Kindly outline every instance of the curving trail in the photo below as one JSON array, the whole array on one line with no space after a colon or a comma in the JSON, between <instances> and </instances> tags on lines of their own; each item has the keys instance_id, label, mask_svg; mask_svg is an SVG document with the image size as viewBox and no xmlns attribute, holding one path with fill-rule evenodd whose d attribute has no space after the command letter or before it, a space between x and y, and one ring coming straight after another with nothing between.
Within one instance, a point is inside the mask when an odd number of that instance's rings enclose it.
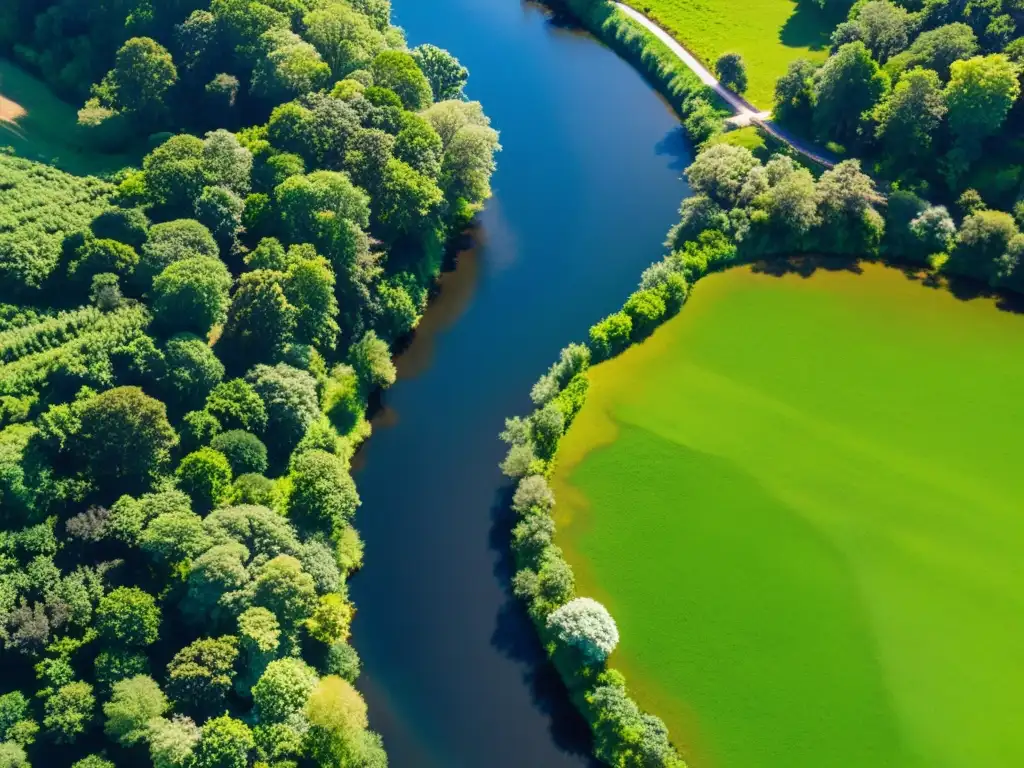
<instances>
[{"instance_id":1,"label":"curving trail","mask_svg":"<svg viewBox=\"0 0 1024 768\"><path fill-rule=\"evenodd\" d=\"M689 68L726 103L731 107L736 114L729 122L739 126L754 124L776 139L784 143L800 154L812 161L827 168L833 168L836 161L819 148L795 136L770 120L771 113L760 111L740 96L726 87L695 57L688 51L669 33L653 21L635 9L620 2L615 2L616 7L630 18L652 33L662 42Z\"/></svg>"}]
</instances>

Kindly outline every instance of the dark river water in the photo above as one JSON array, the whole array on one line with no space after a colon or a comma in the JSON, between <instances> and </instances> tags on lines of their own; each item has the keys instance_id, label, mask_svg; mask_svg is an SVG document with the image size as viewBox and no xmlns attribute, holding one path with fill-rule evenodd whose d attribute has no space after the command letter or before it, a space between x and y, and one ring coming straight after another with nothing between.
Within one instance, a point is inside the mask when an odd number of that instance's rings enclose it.
<instances>
[{"instance_id":1,"label":"dark river water","mask_svg":"<svg viewBox=\"0 0 1024 768\"><path fill-rule=\"evenodd\" d=\"M497 467L505 451L496 437L505 416L529 410L528 389L567 342L583 339L590 324L618 308L647 264L656 259L686 188L679 176L691 153L671 111L629 66L589 37L553 22L541 8L514 0L393 0L395 21L406 29L411 46L427 41L452 50L471 71L469 95L483 103L502 139L493 197L407 351L399 359L400 381L387 393L372 436L359 455L357 479L363 502L357 521L366 543L366 567L350 583L357 610L353 640L365 663L360 685L369 703L371 726L382 733L393 766L510 768L587 765L587 731L542 652L526 616L508 592L507 516L502 507L509 491Z\"/></svg>"}]
</instances>

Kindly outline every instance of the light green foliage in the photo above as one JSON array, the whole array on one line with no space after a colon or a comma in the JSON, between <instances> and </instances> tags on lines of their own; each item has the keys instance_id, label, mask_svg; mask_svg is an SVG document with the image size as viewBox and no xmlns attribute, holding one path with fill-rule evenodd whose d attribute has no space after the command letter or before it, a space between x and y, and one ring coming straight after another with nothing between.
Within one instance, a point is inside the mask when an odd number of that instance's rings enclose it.
<instances>
[{"instance_id":1,"label":"light green foliage","mask_svg":"<svg viewBox=\"0 0 1024 768\"><path fill-rule=\"evenodd\" d=\"M332 645L339 642L345 642L349 639L350 626L354 612L353 606L339 594L332 593L321 596L312 616L306 621L306 627L311 637L327 645Z\"/></svg>"},{"instance_id":2,"label":"light green foliage","mask_svg":"<svg viewBox=\"0 0 1024 768\"><path fill-rule=\"evenodd\" d=\"M632 336L632 318L624 312L618 312L608 317L591 327L589 334L589 345L599 359L605 359L621 352L628 344Z\"/></svg>"},{"instance_id":3,"label":"light green foliage","mask_svg":"<svg viewBox=\"0 0 1024 768\"><path fill-rule=\"evenodd\" d=\"M1015 67L1001 54L954 62L950 69L950 79L944 94L949 110L949 124L956 141L969 151L974 151L981 141L997 131L1002 125L1011 107L1020 95L1021 89Z\"/></svg>"},{"instance_id":4,"label":"light green foliage","mask_svg":"<svg viewBox=\"0 0 1024 768\"><path fill-rule=\"evenodd\" d=\"M913 20L907 10L887 0L868 0L854 9L851 15L851 20L839 25L833 33L832 38L833 45L837 48L846 43L856 41L862 41L877 61L884 63L890 58L908 46L910 32L913 28Z\"/></svg>"},{"instance_id":5,"label":"light green foliage","mask_svg":"<svg viewBox=\"0 0 1024 768\"><path fill-rule=\"evenodd\" d=\"M391 386L397 378L397 372L391 360L390 352L386 343L379 339L373 330L366 333L361 340L351 346L349 353L349 363L355 371L364 392L368 393L378 388L385 388Z\"/></svg>"},{"instance_id":6,"label":"light green foliage","mask_svg":"<svg viewBox=\"0 0 1024 768\"><path fill-rule=\"evenodd\" d=\"M98 755L91 755L74 763L70 768L116 768L115 764L105 758Z\"/></svg>"},{"instance_id":7,"label":"light green foliage","mask_svg":"<svg viewBox=\"0 0 1024 768\"><path fill-rule=\"evenodd\" d=\"M262 435L267 426L267 412L262 400L252 385L242 379L233 379L216 386L206 400L206 410L215 417L224 429L239 429Z\"/></svg>"},{"instance_id":8,"label":"light green foliage","mask_svg":"<svg viewBox=\"0 0 1024 768\"><path fill-rule=\"evenodd\" d=\"M95 699L90 684L77 681L62 686L45 700L43 726L54 741L59 744L71 744L89 728L95 715Z\"/></svg>"},{"instance_id":9,"label":"light green foliage","mask_svg":"<svg viewBox=\"0 0 1024 768\"><path fill-rule=\"evenodd\" d=\"M115 683L110 701L103 705L103 711L106 717L104 729L108 736L122 746L131 746L145 739L147 735L147 725L153 719L162 715L168 707L168 702L158 684L151 678L145 675L139 675Z\"/></svg>"},{"instance_id":10,"label":"light green foliage","mask_svg":"<svg viewBox=\"0 0 1024 768\"><path fill-rule=\"evenodd\" d=\"M128 647L149 646L158 639L161 618L160 611L151 595L135 587L118 587L102 598L96 610L96 625L101 637L108 643Z\"/></svg>"},{"instance_id":11,"label":"light green foliage","mask_svg":"<svg viewBox=\"0 0 1024 768\"><path fill-rule=\"evenodd\" d=\"M204 447L183 458L175 473L181 487L192 499L194 508L200 512L205 512L217 506L225 500L232 476L231 466L226 456L212 448Z\"/></svg>"},{"instance_id":12,"label":"light green foliage","mask_svg":"<svg viewBox=\"0 0 1024 768\"><path fill-rule=\"evenodd\" d=\"M403 107L411 111L420 111L430 106L434 98L429 81L417 65L416 60L411 54L396 50L386 50L378 54L371 64L370 69L376 86L393 90L401 99Z\"/></svg>"},{"instance_id":13,"label":"light green foliage","mask_svg":"<svg viewBox=\"0 0 1024 768\"><path fill-rule=\"evenodd\" d=\"M385 46L384 37L366 16L343 3L334 3L311 11L304 16L305 36L319 52L329 66L333 77L339 80L355 70L367 67Z\"/></svg>"},{"instance_id":14,"label":"light green foliage","mask_svg":"<svg viewBox=\"0 0 1024 768\"><path fill-rule=\"evenodd\" d=\"M928 155L932 140L947 111L938 75L933 71L919 68L915 68L902 75L891 93L875 110L874 118L877 122L876 135L885 142L894 154L906 153L924 158Z\"/></svg>"},{"instance_id":15,"label":"light green foliage","mask_svg":"<svg viewBox=\"0 0 1024 768\"><path fill-rule=\"evenodd\" d=\"M166 366L165 387L170 390L170 400L177 405L187 407L192 406L197 407L203 404L211 391L220 382L224 375L224 366L205 342L201 339L189 334L178 334L167 341L164 356Z\"/></svg>"},{"instance_id":16,"label":"light green foliage","mask_svg":"<svg viewBox=\"0 0 1024 768\"><path fill-rule=\"evenodd\" d=\"M203 528L203 520L193 512L189 508L167 512L154 517L144 529L139 539L140 546L151 558L165 566L171 567L196 556L210 546L210 542Z\"/></svg>"},{"instance_id":17,"label":"light green foliage","mask_svg":"<svg viewBox=\"0 0 1024 768\"><path fill-rule=\"evenodd\" d=\"M284 658L270 662L256 684L252 687L252 695L256 711L261 722L281 722L304 709L310 694L317 685L318 679L315 670L300 659L292 658Z\"/></svg>"},{"instance_id":18,"label":"light green foliage","mask_svg":"<svg viewBox=\"0 0 1024 768\"><path fill-rule=\"evenodd\" d=\"M438 101L461 98L469 75L468 71L452 54L445 50L429 44L419 45L411 52L419 68L425 75L430 84L434 99Z\"/></svg>"},{"instance_id":19,"label":"light green foliage","mask_svg":"<svg viewBox=\"0 0 1024 768\"><path fill-rule=\"evenodd\" d=\"M177 81L178 75L170 53L160 44L148 37L137 37L128 40L118 51L114 68L107 75L97 91L101 94L101 101L109 99L108 107L135 112L145 117L151 117L164 110L165 106L163 100L166 93Z\"/></svg>"},{"instance_id":20,"label":"light green foliage","mask_svg":"<svg viewBox=\"0 0 1024 768\"><path fill-rule=\"evenodd\" d=\"M316 606L316 595L315 584L311 576L305 572L297 559L289 555L278 555L260 567L247 590L249 601L252 606L265 608L274 614L285 631L290 632L311 615Z\"/></svg>"},{"instance_id":21,"label":"light green foliage","mask_svg":"<svg viewBox=\"0 0 1024 768\"><path fill-rule=\"evenodd\" d=\"M0 742L0 768L31 768L23 747L13 742Z\"/></svg>"},{"instance_id":22,"label":"light green foliage","mask_svg":"<svg viewBox=\"0 0 1024 768\"><path fill-rule=\"evenodd\" d=\"M172 719L156 718L148 723L148 732L149 752L154 768L189 768L195 746L200 736L199 728L188 718L176 716Z\"/></svg>"},{"instance_id":23,"label":"light green foliage","mask_svg":"<svg viewBox=\"0 0 1024 768\"><path fill-rule=\"evenodd\" d=\"M240 694L248 696L254 683L259 680L267 666L277 655L280 644L280 628L275 615L265 608L256 607L245 610L238 618L238 632L242 657L242 669L236 683L236 688Z\"/></svg>"},{"instance_id":24,"label":"light green foliage","mask_svg":"<svg viewBox=\"0 0 1024 768\"><path fill-rule=\"evenodd\" d=\"M140 281L146 286L170 265L194 257L205 257L216 260L219 256L219 249L210 231L199 222L193 219L181 219L154 225L150 230L149 239L142 249L142 256L138 272ZM201 142L195 150L201 152ZM199 193L198 188L195 192L197 198Z\"/></svg>"},{"instance_id":25,"label":"light green foliage","mask_svg":"<svg viewBox=\"0 0 1024 768\"><path fill-rule=\"evenodd\" d=\"M251 761L251 753L255 746L252 733L246 724L226 714L208 721L202 726L199 740L194 749L194 768L247 768Z\"/></svg>"},{"instance_id":26,"label":"light green foliage","mask_svg":"<svg viewBox=\"0 0 1024 768\"><path fill-rule=\"evenodd\" d=\"M309 698L305 712L310 727L307 737L307 745L311 756L322 764L343 763L351 753L360 733L367 726L367 714L366 705L359 693L347 682L339 677L329 676L321 679Z\"/></svg>"},{"instance_id":27,"label":"light green foliage","mask_svg":"<svg viewBox=\"0 0 1024 768\"><path fill-rule=\"evenodd\" d=\"M289 516L300 529L312 532L331 533L351 521L360 502L356 487L343 460L322 450L312 450L303 453L294 460L291 475L292 484L288 504Z\"/></svg>"}]
</instances>

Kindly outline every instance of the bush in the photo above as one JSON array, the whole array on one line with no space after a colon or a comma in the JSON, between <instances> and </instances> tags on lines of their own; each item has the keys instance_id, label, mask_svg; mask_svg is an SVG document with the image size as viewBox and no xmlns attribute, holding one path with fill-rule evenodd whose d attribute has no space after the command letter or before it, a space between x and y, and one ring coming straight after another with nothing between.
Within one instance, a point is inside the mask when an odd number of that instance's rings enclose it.
<instances>
[{"instance_id":1,"label":"bush","mask_svg":"<svg viewBox=\"0 0 1024 768\"><path fill-rule=\"evenodd\" d=\"M212 449L221 453L226 457L230 465L232 473L236 476L250 474L259 475L266 471L268 464L266 447L261 440L251 433L240 430L230 430L214 437L210 444Z\"/></svg>"},{"instance_id":2,"label":"bush","mask_svg":"<svg viewBox=\"0 0 1024 768\"><path fill-rule=\"evenodd\" d=\"M547 627L559 641L580 651L587 663L596 664L602 663L618 645L619 636L616 624L605 607L593 599L584 597L575 599L551 613L547 620Z\"/></svg>"}]
</instances>

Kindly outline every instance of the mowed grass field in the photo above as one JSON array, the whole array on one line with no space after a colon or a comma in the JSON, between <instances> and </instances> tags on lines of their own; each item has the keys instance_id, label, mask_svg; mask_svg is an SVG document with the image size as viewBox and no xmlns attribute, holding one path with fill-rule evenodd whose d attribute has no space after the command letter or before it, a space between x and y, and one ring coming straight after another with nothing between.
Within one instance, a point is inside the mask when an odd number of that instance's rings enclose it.
<instances>
[{"instance_id":1,"label":"mowed grass field","mask_svg":"<svg viewBox=\"0 0 1024 768\"><path fill-rule=\"evenodd\" d=\"M560 543L577 572L578 592L604 600L619 623L622 640L610 663L624 671L639 703L663 717L693 768L970 768L1024 765L1020 694L1024 684L1024 316L997 310L991 300L960 301L943 289L926 288L893 269L864 264L862 273L817 271L812 277L760 275L744 267L701 280L686 308L645 343L592 370L589 400L561 444L554 482Z\"/></svg>"},{"instance_id":2,"label":"mowed grass field","mask_svg":"<svg viewBox=\"0 0 1024 768\"><path fill-rule=\"evenodd\" d=\"M789 62L797 58L823 60L827 57L829 38L834 27L845 18L845 14L821 9L811 0L797 3L792 0L623 0L629 5L642 12L669 32L712 71L717 58L728 51L742 54L747 66L749 86L745 96L755 106L767 110L773 106L775 80L785 72Z\"/></svg>"},{"instance_id":3,"label":"mowed grass field","mask_svg":"<svg viewBox=\"0 0 1024 768\"><path fill-rule=\"evenodd\" d=\"M54 165L67 172L82 175L113 171L132 164L139 164L144 148L144 142L122 153L99 153L85 144L78 126L76 108L60 99L40 80L7 60L0 59L0 147L12 146L16 154L27 159Z\"/></svg>"}]
</instances>

